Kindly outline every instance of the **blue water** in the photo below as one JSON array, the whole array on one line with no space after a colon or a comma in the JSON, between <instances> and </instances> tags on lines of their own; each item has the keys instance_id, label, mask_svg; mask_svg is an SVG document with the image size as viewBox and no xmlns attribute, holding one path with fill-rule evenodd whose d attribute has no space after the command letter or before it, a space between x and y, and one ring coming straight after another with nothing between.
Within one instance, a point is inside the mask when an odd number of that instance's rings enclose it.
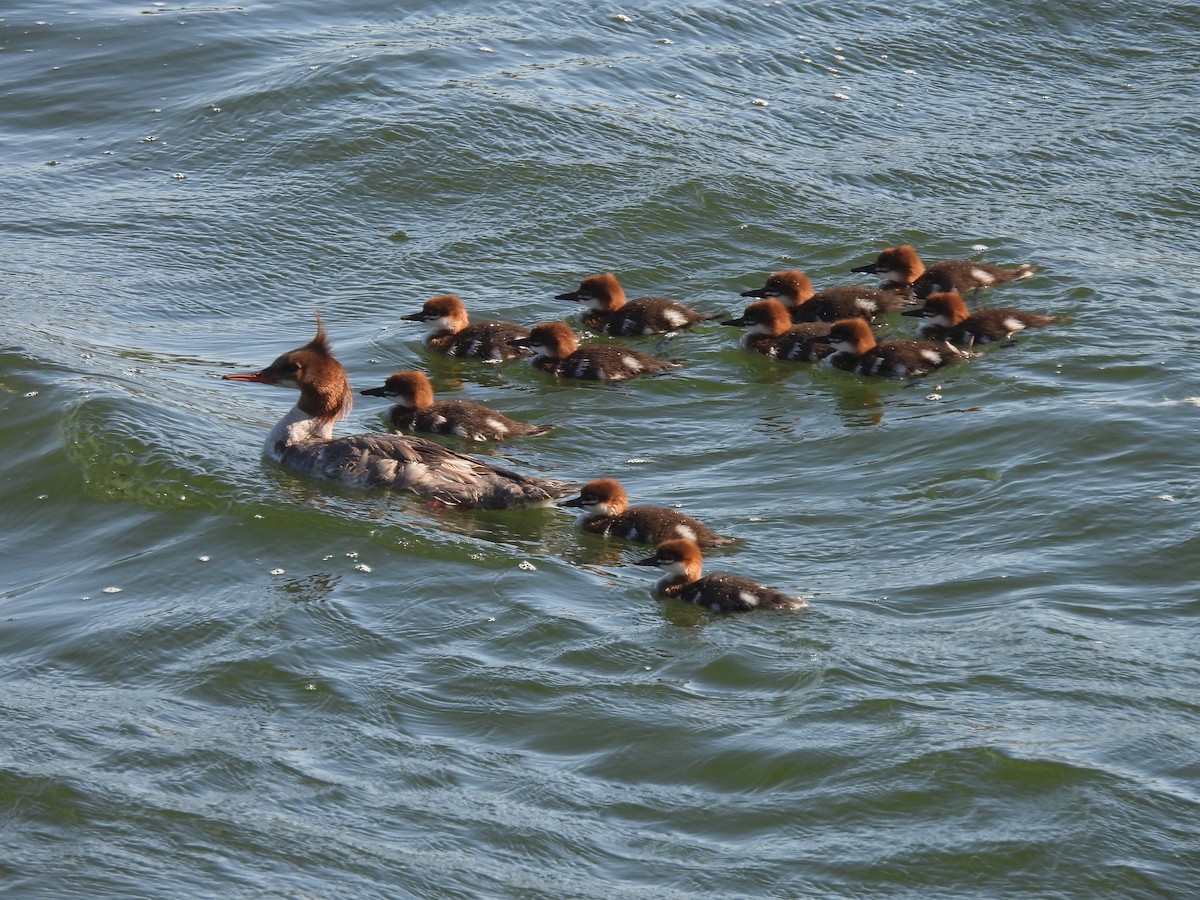
<instances>
[{"instance_id":1,"label":"blue water","mask_svg":"<svg viewBox=\"0 0 1200 900\"><path fill-rule=\"evenodd\" d=\"M1200 343L1195 4L922 2L916 5L702 2L593 10L567 3L142 6L88 1L58 10L21 2L0 12L0 309L0 487L7 523L0 533L0 710L1 887L14 896L593 897L1186 897L1200 886L1194 830L1200 799L1194 442L1200 383L1188 352ZM926 257L1038 263L1036 277L993 291L987 302L1070 319L916 384L879 383L749 356L719 324L639 348L688 361L678 373L614 387L555 383L522 363L498 367L430 357L405 315L434 293L458 292L475 317L547 322L576 312L554 298L591 272L616 271L631 295L667 294L702 310L734 312L772 270L801 267L819 286L842 283L886 246L909 242ZM286 391L220 381L308 341L318 309L357 388L404 367L425 369L441 397L465 396L559 428L544 438L468 450L525 471L575 479L619 477L636 502L675 506L743 542L706 562L810 598L807 612L719 617L651 597L646 548L578 533L566 511L464 512L307 481L258 458L264 435L294 400ZM342 432L382 428L383 404L362 397ZM892 316L884 330L906 337L912 321Z\"/></svg>"}]
</instances>

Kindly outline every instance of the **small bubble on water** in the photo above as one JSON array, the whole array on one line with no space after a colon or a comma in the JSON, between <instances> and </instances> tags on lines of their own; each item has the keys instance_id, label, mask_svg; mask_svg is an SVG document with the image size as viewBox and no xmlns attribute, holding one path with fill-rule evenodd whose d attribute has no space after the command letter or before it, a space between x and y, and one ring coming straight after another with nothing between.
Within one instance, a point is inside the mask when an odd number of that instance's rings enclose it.
<instances>
[{"instance_id":1,"label":"small bubble on water","mask_svg":"<svg viewBox=\"0 0 1200 900\"><path fill-rule=\"evenodd\" d=\"M988 245L982 244L975 244L970 248L975 252L982 252L990 249Z\"/></svg>"},{"instance_id":2,"label":"small bubble on water","mask_svg":"<svg viewBox=\"0 0 1200 900\"><path fill-rule=\"evenodd\" d=\"M211 557L207 555L200 555L197 559L202 562L206 562L210 561Z\"/></svg>"},{"instance_id":3,"label":"small bubble on water","mask_svg":"<svg viewBox=\"0 0 1200 900\"><path fill-rule=\"evenodd\" d=\"M346 558L351 559L357 559L359 555L357 551L349 551L345 553Z\"/></svg>"},{"instance_id":4,"label":"small bubble on water","mask_svg":"<svg viewBox=\"0 0 1200 900\"><path fill-rule=\"evenodd\" d=\"M675 42L668 38L659 39L659 43L665 45L671 45Z\"/></svg>"},{"instance_id":5,"label":"small bubble on water","mask_svg":"<svg viewBox=\"0 0 1200 900\"><path fill-rule=\"evenodd\" d=\"M495 53L494 49L488 46L479 46L478 48L479 52L490 53Z\"/></svg>"},{"instance_id":6,"label":"small bubble on water","mask_svg":"<svg viewBox=\"0 0 1200 900\"><path fill-rule=\"evenodd\" d=\"M313 683L309 683L305 685L305 690L310 691L317 691L317 686Z\"/></svg>"},{"instance_id":7,"label":"small bubble on water","mask_svg":"<svg viewBox=\"0 0 1200 900\"><path fill-rule=\"evenodd\" d=\"M22 395L26 398L32 398L38 396L39 392L37 391L30 391Z\"/></svg>"},{"instance_id":8,"label":"small bubble on water","mask_svg":"<svg viewBox=\"0 0 1200 900\"><path fill-rule=\"evenodd\" d=\"M282 568L275 568L270 571L270 575L280 575L285 574L286 570Z\"/></svg>"},{"instance_id":9,"label":"small bubble on water","mask_svg":"<svg viewBox=\"0 0 1200 900\"><path fill-rule=\"evenodd\" d=\"M122 592L122 588L114 586L110 586L103 589L103 593L108 594L116 594Z\"/></svg>"},{"instance_id":10,"label":"small bubble on water","mask_svg":"<svg viewBox=\"0 0 1200 900\"><path fill-rule=\"evenodd\" d=\"M188 176L183 173L174 173L171 177L176 180L186 180Z\"/></svg>"},{"instance_id":11,"label":"small bubble on water","mask_svg":"<svg viewBox=\"0 0 1200 900\"><path fill-rule=\"evenodd\" d=\"M641 465L647 463L646 459L642 458L631 458L627 459L626 463L630 465Z\"/></svg>"},{"instance_id":12,"label":"small bubble on water","mask_svg":"<svg viewBox=\"0 0 1200 900\"><path fill-rule=\"evenodd\" d=\"M370 566L362 563L354 565L354 570L365 573L370 573L372 570Z\"/></svg>"},{"instance_id":13,"label":"small bubble on water","mask_svg":"<svg viewBox=\"0 0 1200 900\"><path fill-rule=\"evenodd\" d=\"M625 14L617 14L613 16L613 20L616 21L626 23L630 23L633 21L631 17Z\"/></svg>"},{"instance_id":14,"label":"small bubble on water","mask_svg":"<svg viewBox=\"0 0 1200 900\"><path fill-rule=\"evenodd\" d=\"M750 101L753 105L761 107L768 107L770 103L766 100L761 98L754 98Z\"/></svg>"},{"instance_id":15,"label":"small bubble on water","mask_svg":"<svg viewBox=\"0 0 1200 900\"><path fill-rule=\"evenodd\" d=\"M39 494L36 499L41 500L45 500L49 499L49 495L47 494Z\"/></svg>"},{"instance_id":16,"label":"small bubble on water","mask_svg":"<svg viewBox=\"0 0 1200 900\"><path fill-rule=\"evenodd\" d=\"M938 401L942 399L943 395L939 393L932 393L927 395L925 399L929 401Z\"/></svg>"},{"instance_id":17,"label":"small bubble on water","mask_svg":"<svg viewBox=\"0 0 1200 900\"><path fill-rule=\"evenodd\" d=\"M1161 494L1163 495L1158 495L1157 499L1167 502L1173 502L1175 498L1169 494Z\"/></svg>"},{"instance_id":18,"label":"small bubble on water","mask_svg":"<svg viewBox=\"0 0 1200 900\"><path fill-rule=\"evenodd\" d=\"M532 563L526 560L522 560L518 565L518 569L519 568L526 571L536 571L536 566Z\"/></svg>"}]
</instances>

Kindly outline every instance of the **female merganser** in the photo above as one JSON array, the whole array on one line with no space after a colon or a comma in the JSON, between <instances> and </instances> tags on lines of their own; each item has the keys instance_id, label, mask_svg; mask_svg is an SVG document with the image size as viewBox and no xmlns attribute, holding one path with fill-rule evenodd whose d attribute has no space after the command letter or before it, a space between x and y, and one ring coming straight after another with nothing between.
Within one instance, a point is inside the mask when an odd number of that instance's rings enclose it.
<instances>
[{"instance_id":1,"label":"female merganser","mask_svg":"<svg viewBox=\"0 0 1200 900\"><path fill-rule=\"evenodd\" d=\"M421 437L377 433L332 437L333 422L350 411L353 396L343 367L332 355L323 325L318 317L316 335L307 345L285 353L261 371L224 375L225 380L273 385L300 390L298 403L275 425L264 444L263 455L304 474L361 487L403 489L448 505L488 509L548 505L578 489L578 484L524 475L486 464Z\"/></svg>"},{"instance_id":2,"label":"female merganser","mask_svg":"<svg viewBox=\"0 0 1200 900\"><path fill-rule=\"evenodd\" d=\"M580 314L580 320L586 328L595 332L618 336L626 336L673 332L691 327L698 322L713 319L713 315L696 312L681 304L663 297L642 297L627 301L625 293L614 274L608 273L585 277L576 291L556 295L555 299L585 303L587 308Z\"/></svg>"},{"instance_id":3,"label":"female merganser","mask_svg":"<svg viewBox=\"0 0 1200 900\"><path fill-rule=\"evenodd\" d=\"M966 357L966 355L949 344L925 341L891 340L877 344L871 328L864 320L855 318L839 321L832 326L828 339L835 352L824 359L826 363L841 370L862 375L903 378L922 375Z\"/></svg>"},{"instance_id":4,"label":"female merganser","mask_svg":"<svg viewBox=\"0 0 1200 900\"><path fill-rule=\"evenodd\" d=\"M744 347L775 359L794 361L816 361L832 352L828 337L832 325L821 322L806 322L794 324L783 304L779 300L771 298L750 303L740 318L726 321L721 324L747 329L741 340Z\"/></svg>"},{"instance_id":5,"label":"female merganser","mask_svg":"<svg viewBox=\"0 0 1200 900\"><path fill-rule=\"evenodd\" d=\"M450 400L435 402L431 384L424 373L417 371L400 371L388 377L383 386L360 391L360 395L392 398L395 402L389 411L389 419L395 427L405 430L457 435L474 441L503 440L507 437L541 435L553 426L532 425L514 420L482 404L466 400Z\"/></svg>"},{"instance_id":6,"label":"female merganser","mask_svg":"<svg viewBox=\"0 0 1200 900\"><path fill-rule=\"evenodd\" d=\"M489 362L500 362L526 354L512 346L511 340L528 336L529 329L513 323L489 320L471 324L462 301L455 294L436 295L425 302L420 312L402 316L401 320L425 322L431 327L422 342L431 349L450 356L479 358Z\"/></svg>"},{"instance_id":7,"label":"female merganser","mask_svg":"<svg viewBox=\"0 0 1200 900\"><path fill-rule=\"evenodd\" d=\"M656 544L672 538L688 538L703 547L726 546L737 542L733 539L720 535L689 516L670 509L651 506L628 506L627 494L617 480L605 478L591 481L584 485L578 497L559 503L563 507L578 508L582 511L575 524L583 530L605 536L617 537L641 543Z\"/></svg>"},{"instance_id":8,"label":"female merganser","mask_svg":"<svg viewBox=\"0 0 1200 900\"><path fill-rule=\"evenodd\" d=\"M655 584L655 591L659 596L675 598L707 608L715 612L739 612L760 609L799 609L807 606L807 601L763 586L745 577L721 573L701 577L703 559L700 547L693 541L681 538L663 542L656 549L654 555L634 564L662 568L667 574Z\"/></svg>"},{"instance_id":9,"label":"female merganser","mask_svg":"<svg viewBox=\"0 0 1200 900\"><path fill-rule=\"evenodd\" d=\"M683 363L658 359L635 349L613 344L579 344L575 335L564 322L551 322L535 325L528 337L511 341L515 346L532 348L534 354L531 360L533 366L554 376L611 381L628 379L638 375L656 373L679 367Z\"/></svg>"},{"instance_id":10,"label":"female merganser","mask_svg":"<svg viewBox=\"0 0 1200 900\"><path fill-rule=\"evenodd\" d=\"M785 270L771 274L762 288L742 292L741 297L776 298L786 306L793 322L832 322L847 318L858 317L871 321L878 315L885 314L903 306L911 305L916 300L906 286L884 289L853 285L841 285L815 291L809 277L799 270Z\"/></svg>"},{"instance_id":11,"label":"female merganser","mask_svg":"<svg viewBox=\"0 0 1200 900\"><path fill-rule=\"evenodd\" d=\"M964 346L969 351L975 342L983 343L1007 341L1016 333L1030 327L1044 327L1059 321L1061 317L1041 315L1004 308L990 308L971 314L962 296L956 291L930 293L922 308L903 312L903 315L922 318L916 329L917 336L929 340L940 340Z\"/></svg>"},{"instance_id":12,"label":"female merganser","mask_svg":"<svg viewBox=\"0 0 1200 900\"><path fill-rule=\"evenodd\" d=\"M1015 268L1006 268L965 259L944 260L925 266L911 244L884 249L874 262L851 270L856 273L872 273L882 275L884 285L909 286L917 299L925 299L930 293L954 290L965 293L1031 276L1036 270L1036 265L1025 264Z\"/></svg>"}]
</instances>

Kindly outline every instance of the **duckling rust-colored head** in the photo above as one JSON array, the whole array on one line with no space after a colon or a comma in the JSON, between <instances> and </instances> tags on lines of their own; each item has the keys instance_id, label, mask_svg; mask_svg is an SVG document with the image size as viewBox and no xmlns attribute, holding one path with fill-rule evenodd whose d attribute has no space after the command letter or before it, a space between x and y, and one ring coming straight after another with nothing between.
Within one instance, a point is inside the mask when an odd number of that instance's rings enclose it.
<instances>
[{"instance_id":1,"label":"duckling rust-colored head","mask_svg":"<svg viewBox=\"0 0 1200 900\"><path fill-rule=\"evenodd\" d=\"M615 275L611 273L585 276L577 290L557 295L554 299L580 302L597 312L614 312L626 304L626 295Z\"/></svg>"},{"instance_id":2,"label":"duckling rust-colored head","mask_svg":"<svg viewBox=\"0 0 1200 900\"><path fill-rule=\"evenodd\" d=\"M935 325L953 327L965 321L971 316L965 301L960 292L954 291L930 293L925 300L922 308L903 311L901 315L926 319Z\"/></svg>"},{"instance_id":3,"label":"duckling rust-colored head","mask_svg":"<svg viewBox=\"0 0 1200 900\"><path fill-rule=\"evenodd\" d=\"M811 281L806 274L798 270L784 270L771 274L762 288L741 292L740 297L776 298L788 306L797 306L812 298L816 294Z\"/></svg>"},{"instance_id":4,"label":"duckling rust-colored head","mask_svg":"<svg viewBox=\"0 0 1200 900\"><path fill-rule=\"evenodd\" d=\"M360 395L381 397L393 399L400 406L411 408L423 408L433 405L434 397L432 386L425 374L415 371L399 371L388 377L383 386L360 391Z\"/></svg>"},{"instance_id":5,"label":"duckling rust-colored head","mask_svg":"<svg viewBox=\"0 0 1200 900\"><path fill-rule=\"evenodd\" d=\"M564 507L581 508L586 512L602 515L618 515L628 507L628 499L625 491L617 480L609 478L591 480L584 485L577 497L559 504Z\"/></svg>"},{"instance_id":6,"label":"duckling rust-colored head","mask_svg":"<svg viewBox=\"0 0 1200 900\"><path fill-rule=\"evenodd\" d=\"M770 298L749 303L742 316L737 319L729 320L721 324L745 328L749 333L776 336L783 334L792 327L790 314L780 300Z\"/></svg>"},{"instance_id":7,"label":"duckling rust-colored head","mask_svg":"<svg viewBox=\"0 0 1200 900\"><path fill-rule=\"evenodd\" d=\"M516 347L528 347L534 351L534 358L563 359L578 349L578 340L568 325L562 322L549 322L535 325L528 336L510 341L509 344Z\"/></svg>"},{"instance_id":8,"label":"duckling rust-colored head","mask_svg":"<svg viewBox=\"0 0 1200 900\"><path fill-rule=\"evenodd\" d=\"M866 321L858 318L840 320L832 325L827 341L836 351L858 355L866 353L876 346L874 334Z\"/></svg>"}]
</instances>

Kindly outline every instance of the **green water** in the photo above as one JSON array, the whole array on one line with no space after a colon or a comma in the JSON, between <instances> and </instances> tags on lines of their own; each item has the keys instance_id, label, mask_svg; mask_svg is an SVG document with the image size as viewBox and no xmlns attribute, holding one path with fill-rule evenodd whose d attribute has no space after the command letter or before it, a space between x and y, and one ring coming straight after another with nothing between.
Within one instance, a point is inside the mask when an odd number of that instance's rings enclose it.
<instances>
[{"instance_id":1,"label":"green water","mask_svg":"<svg viewBox=\"0 0 1200 900\"><path fill-rule=\"evenodd\" d=\"M0 490L7 513L0 537L0 710L1 887L14 896L481 897L1188 897L1197 891L1198 678L1194 443L1200 387L1189 353L1198 339L1196 13L1191 5L935 3L904 7L707 2L592 11L575 4L136 6L91 2L53 11L23 3L0 14L0 305ZM617 271L630 294L667 294L705 311L740 311L739 295L776 269L802 267L819 286L853 281L849 269L904 241L932 259L962 256L1041 266L1036 277L993 293L989 302L1071 319L916 384L877 383L749 356L719 324L639 348L688 361L678 373L615 387L555 383L522 362L500 367L429 357L405 315L436 292L460 293L475 317L544 322L576 312L553 298L591 272ZM644 548L580 534L565 511L461 512L307 481L259 460L264 435L294 400L286 391L220 381L308 341L318 309L357 388L402 368L424 368L441 397L468 397L559 428L540 439L467 449L523 471L574 479L619 477L635 502L675 506L743 542L706 563L810 598L807 612L718 617L652 598ZM361 397L343 432L380 428L385 404Z\"/></svg>"}]
</instances>

